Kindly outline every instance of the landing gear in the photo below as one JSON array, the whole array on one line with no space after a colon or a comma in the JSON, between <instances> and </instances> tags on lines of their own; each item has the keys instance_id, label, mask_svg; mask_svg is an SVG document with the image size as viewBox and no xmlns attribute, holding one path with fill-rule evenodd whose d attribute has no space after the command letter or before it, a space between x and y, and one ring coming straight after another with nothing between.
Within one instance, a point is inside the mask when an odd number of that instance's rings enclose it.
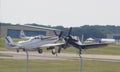
<instances>
[{"instance_id":1,"label":"landing gear","mask_svg":"<svg viewBox=\"0 0 120 72\"><path fill-rule=\"evenodd\" d=\"M52 49L52 54L55 55L56 53L55 48Z\"/></svg>"},{"instance_id":2,"label":"landing gear","mask_svg":"<svg viewBox=\"0 0 120 72\"><path fill-rule=\"evenodd\" d=\"M19 52L19 49L16 49L17 53Z\"/></svg>"},{"instance_id":3,"label":"landing gear","mask_svg":"<svg viewBox=\"0 0 120 72\"><path fill-rule=\"evenodd\" d=\"M41 54L42 54L43 50L42 49L38 49L38 53Z\"/></svg>"},{"instance_id":4,"label":"landing gear","mask_svg":"<svg viewBox=\"0 0 120 72\"><path fill-rule=\"evenodd\" d=\"M27 50L23 49L24 52Z\"/></svg>"},{"instance_id":5,"label":"landing gear","mask_svg":"<svg viewBox=\"0 0 120 72\"><path fill-rule=\"evenodd\" d=\"M55 55L56 53L55 47L53 46L50 47L46 49L48 50L52 50L52 54Z\"/></svg>"}]
</instances>

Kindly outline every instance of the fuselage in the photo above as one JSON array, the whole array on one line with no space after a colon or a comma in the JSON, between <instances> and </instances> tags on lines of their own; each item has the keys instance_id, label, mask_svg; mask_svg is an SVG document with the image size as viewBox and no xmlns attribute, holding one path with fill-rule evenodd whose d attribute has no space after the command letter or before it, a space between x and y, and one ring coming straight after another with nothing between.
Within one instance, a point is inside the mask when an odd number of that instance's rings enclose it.
<instances>
[{"instance_id":1,"label":"fuselage","mask_svg":"<svg viewBox=\"0 0 120 72\"><path fill-rule=\"evenodd\" d=\"M37 36L35 37L30 39L26 41L21 41L17 43L21 48L28 49L36 49L42 47L43 45L56 43L59 39L57 36L53 37L47 36Z\"/></svg>"}]
</instances>

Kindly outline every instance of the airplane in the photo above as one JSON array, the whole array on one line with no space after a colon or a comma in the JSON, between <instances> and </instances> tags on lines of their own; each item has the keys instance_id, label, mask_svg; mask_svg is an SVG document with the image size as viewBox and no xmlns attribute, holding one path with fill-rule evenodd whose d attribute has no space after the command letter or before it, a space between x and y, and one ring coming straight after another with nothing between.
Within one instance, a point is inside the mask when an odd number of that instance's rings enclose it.
<instances>
[{"instance_id":1,"label":"airplane","mask_svg":"<svg viewBox=\"0 0 120 72\"><path fill-rule=\"evenodd\" d=\"M43 46L44 47L48 47L47 50L52 50L52 54L60 53L62 48L66 49L67 48L71 45L72 46L80 50L85 49L97 48L99 47L106 46L109 44L107 43L103 43L89 44L82 44L81 41L80 41L78 36L73 36L71 35L72 27L69 29L68 35L66 37L62 36L63 32L61 31L59 35L54 31L55 35L56 35L55 37L51 36L44 36L38 35L40 36L34 36L34 37L29 39L29 40L24 41L20 41L16 43L12 41L12 39L8 36L5 41L6 41L6 48L11 49L9 48L14 49L16 49L18 53L19 51L19 49L23 49L23 51L28 50L37 50L39 54L40 53L41 55L42 51ZM55 43L57 42L62 38L63 40L64 38L64 43ZM58 52L55 51L55 46L56 46L60 47L58 48Z\"/></svg>"},{"instance_id":2,"label":"airplane","mask_svg":"<svg viewBox=\"0 0 120 72\"><path fill-rule=\"evenodd\" d=\"M16 49L18 53L20 49L23 49L23 51L28 50L37 50L39 54L40 52L40 55L43 51L42 50L43 47L48 47L47 50L52 50L52 54L56 54L55 47L55 46L62 47L60 46L65 44L63 43L56 43L58 42L60 37L62 33L62 31L59 36L46 36L38 35L40 36L35 36L25 41L13 42L12 38L9 36L8 35L5 39L6 44L6 48L11 49Z\"/></svg>"},{"instance_id":3,"label":"airplane","mask_svg":"<svg viewBox=\"0 0 120 72\"><path fill-rule=\"evenodd\" d=\"M71 35L72 27L69 29L68 35L65 37L63 37L65 41L65 46L64 44L65 48L69 48L66 46L70 45L76 48L80 51L80 55L83 48L85 51L87 49L96 48L103 47L108 45L108 43L102 43L88 44L82 44L82 43L79 38L78 36L73 36ZM59 54L61 50L60 51L61 47L58 52Z\"/></svg>"},{"instance_id":4,"label":"airplane","mask_svg":"<svg viewBox=\"0 0 120 72\"><path fill-rule=\"evenodd\" d=\"M115 43L116 42L115 39L106 38L102 38L102 40L101 38L99 42L104 43Z\"/></svg>"},{"instance_id":5,"label":"airplane","mask_svg":"<svg viewBox=\"0 0 120 72\"><path fill-rule=\"evenodd\" d=\"M89 38L85 41L89 42L93 42L100 43L115 43L117 41L115 39L109 38L98 38L92 39L94 38Z\"/></svg>"},{"instance_id":6,"label":"airplane","mask_svg":"<svg viewBox=\"0 0 120 72\"><path fill-rule=\"evenodd\" d=\"M12 41L13 40L9 37L10 36L6 37L5 42L6 40L6 48L12 48L17 50L18 52L20 48L21 50L22 48L25 52L26 50L26 72L28 72L28 61L29 57L28 54L28 50L36 50L39 52L37 53L42 53L42 49L40 48L48 46L50 47L46 49L50 50L49 49L51 50L52 48L52 54L56 54L56 52L54 46L59 46L58 53L60 53L62 48L66 49L66 47L67 49L69 45L71 45L79 50L80 62L81 62L80 64L81 68L80 66L80 72L82 72L82 56L81 58L82 49L86 49L97 48L102 46L106 46L108 45L107 43L91 44L82 44L81 41L80 41L78 36L72 36L71 34L72 28L70 28L67 36L63 37L65 36L62 36L62 31L59 36L55 31L54 31L57 36L53 37L47 36L36 36L28 40L24 41L20 41L16 43ZM58 42L61 38L61 37L64 39L65 43L55 43Z\"/></svg>"},{"instance_id":7,"label":"airplane","mask_svg":"<svg viewBox=\"0 0 120 72\"><path fill-rule=\"evenodd\" d=\"M20 38L25 39L29 39L35 37L33 36L26 36L23 30L21 30L20 33Z\"/></svg>"}]
</instances>

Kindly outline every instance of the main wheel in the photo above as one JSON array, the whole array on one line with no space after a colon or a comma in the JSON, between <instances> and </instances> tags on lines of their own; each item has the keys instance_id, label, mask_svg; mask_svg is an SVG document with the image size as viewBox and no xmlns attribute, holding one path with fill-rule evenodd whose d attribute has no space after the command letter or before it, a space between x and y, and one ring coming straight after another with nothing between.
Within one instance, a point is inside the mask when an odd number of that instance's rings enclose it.
<instances>
[{"instance_id":1,"label":"main wheel","mask_svg":"<svg viewBox=\"0 0 120 72\"><path fill-rule=\"evenodd\" d=\"M55 55L56 53L55 49L52 49L52 54Z\"/></svg>"},{"instance_id":2,"label":"main wheel","mask_svg":"<svg viewBox=\"0 0 120 72\"><path fill-rule=\"evenodd\" d=\"M43 52L42 49L38 49L38 53L41 54Z\"/></svg>"}]
</instances>

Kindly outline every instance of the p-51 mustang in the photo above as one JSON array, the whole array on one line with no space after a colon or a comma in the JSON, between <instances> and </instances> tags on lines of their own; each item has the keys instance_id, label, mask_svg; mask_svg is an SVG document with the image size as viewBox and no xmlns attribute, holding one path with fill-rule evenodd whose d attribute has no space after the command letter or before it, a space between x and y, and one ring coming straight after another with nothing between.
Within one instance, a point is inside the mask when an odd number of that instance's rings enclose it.
<instances>
[{"instance_id":1,"label":"p-51 mustang","mask_svg":"<svg viewBox=\"0 0 120 72\"><path fill-rule=\"evenodd\" d=\"M55 54L56 52L54 46L58 46L62 47L59 45L63 45L65 43L55 43L59 40L59 36L53 36L55 37L47 36L43 36L39 35L41 36L36 36L32 38L28 39L30 40L16 42L16 43L12 41L11 37L9 36L7 36L5 40L6 42L6 48L11 49L16 49L18 53L19 51L19 49L23 49L23 51L28 50L36 50L39 52L37 53L42 53L43 52L42 49L44 47L50 47L46 49L48 50L52 50L52 54Z\"/></svg>"}]
</instances>

